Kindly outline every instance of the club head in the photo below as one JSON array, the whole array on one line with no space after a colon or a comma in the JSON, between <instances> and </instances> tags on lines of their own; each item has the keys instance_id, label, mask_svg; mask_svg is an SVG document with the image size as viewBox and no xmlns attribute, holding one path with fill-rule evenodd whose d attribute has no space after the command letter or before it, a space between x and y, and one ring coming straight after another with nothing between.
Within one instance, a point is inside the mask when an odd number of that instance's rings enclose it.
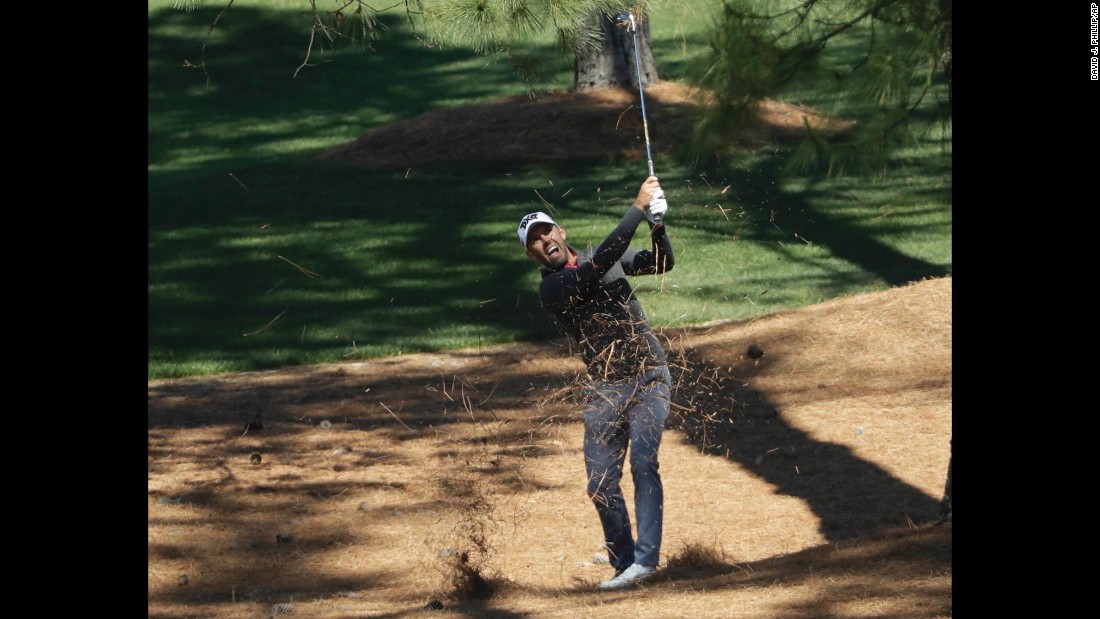
<instances>
[{"instance_id":1,"label":"club head","mask_svg":"<svg viewBox=\"0 0 1100 619\"><path fill-rule=\"evenodd\" d=\"M629 25L632 31L635 27L634 17L632 13L628 12L624 12L619 14L616 18L616 21L619 25L621 27Z\"/></svg>"}]
</instances>

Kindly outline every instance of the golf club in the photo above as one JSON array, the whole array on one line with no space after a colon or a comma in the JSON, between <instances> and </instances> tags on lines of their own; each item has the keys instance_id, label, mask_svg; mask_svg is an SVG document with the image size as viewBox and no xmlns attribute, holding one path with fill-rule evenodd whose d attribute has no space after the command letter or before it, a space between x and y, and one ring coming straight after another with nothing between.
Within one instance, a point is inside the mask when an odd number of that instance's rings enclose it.
<instances>
[{"instance_id":1,"label":"golf club","mask_svg":"<svg viewBox=\"0 0 1100 619\"><path fill-rule=\"evenodd\" d=\"M638 50L637 33L637 28L634 14L631 12L621 14L616 18L620 24L624 24L628 22L630 30L633 36L633 43L637 76L643 123L643 129L646 147L648 171L650 176L654 175L653 161L651 151L648 129L642 73L640 65L640 55Z\"/></svg>"}]
</instances>

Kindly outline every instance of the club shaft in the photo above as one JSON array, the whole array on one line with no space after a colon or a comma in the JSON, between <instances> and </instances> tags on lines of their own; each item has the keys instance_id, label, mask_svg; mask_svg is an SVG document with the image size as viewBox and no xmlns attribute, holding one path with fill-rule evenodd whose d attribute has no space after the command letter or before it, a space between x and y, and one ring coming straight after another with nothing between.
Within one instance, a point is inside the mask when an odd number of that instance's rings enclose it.
<instances>
[{"instance_id":1,"label":"club shaft","mask_svg":"<svg viewBox=\"0 0 1100 619\"><path fill-rule=\"evenodd\" d=\"M638 46L637 31L636 25L633 26L633 38L635 61L643 123L643 128L647 157L648 171L650 176L654 175L653 161L651 151L644 92L643 79L642 77L640 55Z\"/></svg>"}]
</instances>

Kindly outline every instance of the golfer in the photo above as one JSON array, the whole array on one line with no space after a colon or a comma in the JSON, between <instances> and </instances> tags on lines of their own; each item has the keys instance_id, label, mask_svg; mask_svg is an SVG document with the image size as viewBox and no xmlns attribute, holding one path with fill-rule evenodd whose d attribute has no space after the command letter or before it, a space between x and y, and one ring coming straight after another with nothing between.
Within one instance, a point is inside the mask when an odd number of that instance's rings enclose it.
<instances>
[{"instance_id":1,"label":"golfer","mask_svg":"<svg viewBox=\"0 0 1100 619\"><path fill-rule=\"evenodd\" d=\"M541 264L540 302L578 346L588 374L583 413L587 492L595 506L601 523L610 562L617 572L614 577L599 584L601 590L622 589L651 578L657 570L662 537L663 488L658 469L658 450L670 405L671 376L666 363L666 353L652 330L626 276L666 273L673 268L674 254L663 220L668 207L657 177L649 176L642 184L632 205L598 248L579 251L567 244L567 231L543 211L522 217L517 232L529 258ZM628 448L635 493L636 541L632 535L631 523L620 484ZM642 219L648 220L653 249L629 248L632 239Z\"/></svg>"}]
</instances>

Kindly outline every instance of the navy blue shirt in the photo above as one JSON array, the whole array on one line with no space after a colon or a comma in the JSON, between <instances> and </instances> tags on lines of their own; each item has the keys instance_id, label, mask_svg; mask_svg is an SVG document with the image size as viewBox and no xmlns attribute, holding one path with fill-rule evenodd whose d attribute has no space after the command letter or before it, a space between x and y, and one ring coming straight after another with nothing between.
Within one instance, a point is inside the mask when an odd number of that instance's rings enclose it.
<instances>
[{"instance_id":1,"label":"navy blue shirt","mask_svg":"<svg viewBox=\"0 0 1100 619\"><path fill-rule=\"evenodd\" d=\"M578 345L589 375L593 380L619 380L634 377L649 369L666 365L666 354L650 326L626 276L664 273L672 269L674 262L673 248L663 225L651 232L652 249L643 250L629 247L637 227L644 219L644 212L632 206L599 247L578 252L570 247L577 256L577 268L543 268L539 294L541 303Z\"/></svg>"}]
</instances>

